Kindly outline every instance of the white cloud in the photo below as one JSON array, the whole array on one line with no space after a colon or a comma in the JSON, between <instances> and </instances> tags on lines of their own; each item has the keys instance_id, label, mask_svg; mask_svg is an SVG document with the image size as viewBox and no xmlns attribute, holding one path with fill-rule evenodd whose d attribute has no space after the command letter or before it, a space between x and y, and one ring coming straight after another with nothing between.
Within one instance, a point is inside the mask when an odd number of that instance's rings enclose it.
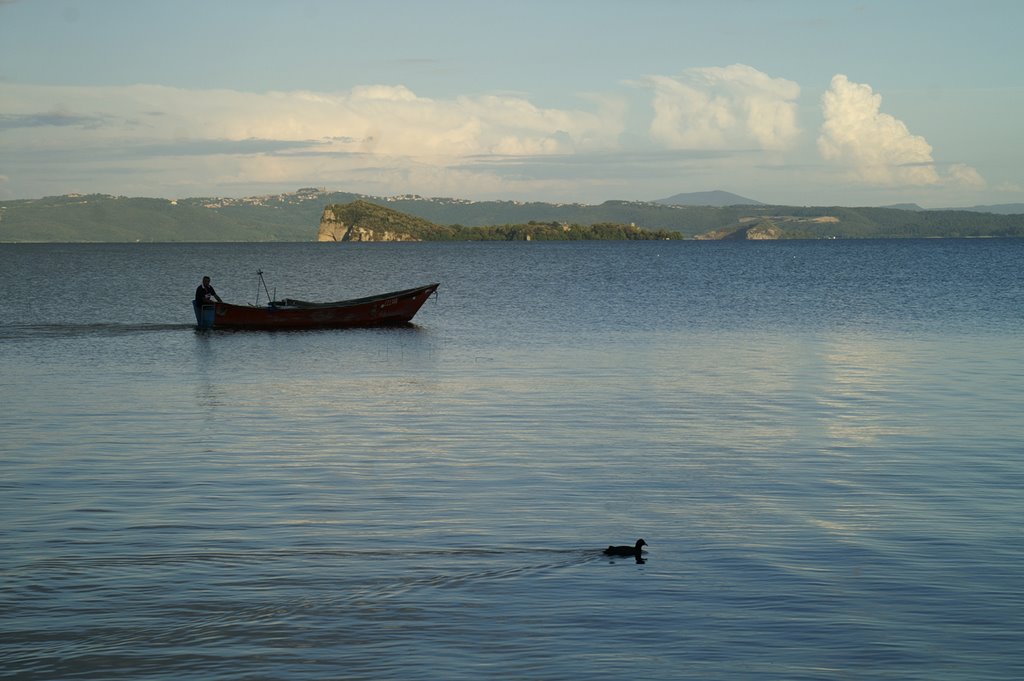
<instances>
[{"instance_id":1,"label":"white cloud","mask_svg":"<svg viewBox=\"0 0 1024 681\"><path fill-rule=\"evenodd\" d=\"M960 187L971 188L978 188L986 186L986 181L976 169L966 164L954 164L949 169L947 174L949 183Z\"/></svg>"},{"instance_id":2,"label":"white cloud","mask_svg":"<svg viewBox=\"0 0 1024 681\"><path fill-rule=\"evenodd\" d=\"M681 77L648 76L640 82L654 91L653 101L654 117L649 131L653 140L672 149L731 149L753 147L769 150L790 148L800 135L796 114L796 101L800 93L799 85L789 80L771 77L749 66L736 64L732 66L688 69Z\"/></svg>"},{"instance_id":3,"label":"white cloud","mask_svg":"<svg viewBox=\"0 0 1024 681\"><path fill-rule=\"evenodd\" d=\"M846 167L854 178L868 185L908 185L913 186L946 185L964 187L981 187L986 183L976 168L963 164L952 165L944 176L940 175L933 158L931 145L921 136L912 134L904 123L891 115L881 112L881 95L874 93L870 85L851 82L845 75L838 74L832 78L830 89L822 96L823 123L818 141L818 148L823 158Z\"/></svg>"},{"instance_id":4,"label":"white cloud","mask_svg":"<svg viewBox=\"0 0 1024 681\"><path fill-rule=\"evenodd\" d=\"M880 112L881 96L874 93L869 85L853 83L845 75L839 74L833 77L830 88L822 97L823 124L817 145L823 158L848 166L854 175L865 183L878 185L891 184L926 185L939 184L939 177L933 164L932 148L923 137L911 134L905 124L892 116Z\"/></svg>"},{"instance_id":5,"label":"white cloud","mask_svg":"<svg viewBox=\"0 0 1024 681\"><path fill-rule=\"evenodd\" d=\"M688 70L678 77L650 76L637 83L646 90L583 96L578 108L544 107L517 93L432 99L397 84L364 85L340 92L199 90L150 85L111 87L42 86L0 82L0 173L0 195L21 197L78 191L157 196L263 193L302 186L322 186L375 194L413 193L481 198L520 198L603 201L609 198L649 198L690 189L719 188L770 197L773 191L801 195L830 181L817 165L793 157L804 152L797 120L798 84L743 65ZM818 144L822 154L866 184L978 189L986 182L972 166L935 164L930 145L893 117L880 113L880 99L870 88L837 76L822 103L826 118Z\"/></svg>"},{"instance_id":6,"label":"white cloud","mask_svg":"<svg viewBox=\"0 0 1024 681\"><path fill-rule=\"evenodd\" d=\"M48 153L100 169L101 163L144 169L152 182L161 179L166 184L201 181L207 184L277 182L288 184L339 182L343 186L386 185L388 176L397 185L412 177L423 183L396 191L432 192L450 188L472 193L471 173L464 169L476 157L562 155L615 149L623 128L624 104L613 98L589 100L589 110L542 108L519 96L486 96L433 99L420 96L402 85L368 85L337 93L299 91L257 93L222 90L192 90L160 86L90 87L35 86L0 83L0 142L23 158L33 157L36 166ZM487 192L499 183L484 170L477 174L479 188ZM457 166L455 186L441 174ZM192 167L192 179L181 177ZM72 172L65 163L60 173Z\"/></svg>"},{"instance_id":7,"label":"white cloud","mask_svg":"<svg viewBox=\"0 0 1024 681\"><path fill-rule=\"evenodd\" d=\"M16 110L0 112L8 116L8 129L22 117L32 117L39 138L51 138L56 131L39 112L61 111L65 140L119 140L123 142L190 139L241 140L331 140L330 149L408 157L460 157L477 154L524 154L567 153L582 147L613 146L622 128L621 115L610 117L608 108L597 111L542 109L519 97L461 97L450 101L420 97L403 86L376 85L361 86L344 93L285 92L251 93L223 90L188 90L159 86L89 88L0 85L0 95L6 102L18 102ZM88 134L76 123L76 117L93 122ZM19 138L25 143L33 133L22 129Z\"/></svg>"}]
</instances>

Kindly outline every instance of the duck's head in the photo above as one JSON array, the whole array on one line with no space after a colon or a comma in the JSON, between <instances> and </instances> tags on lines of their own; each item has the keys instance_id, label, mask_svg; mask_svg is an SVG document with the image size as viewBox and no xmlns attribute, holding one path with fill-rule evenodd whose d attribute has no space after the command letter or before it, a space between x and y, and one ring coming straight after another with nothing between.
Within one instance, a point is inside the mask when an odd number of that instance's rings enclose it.
<instances>
[{"instance_id":1,"label":"duck's head","mask_svg":"<svg viewBox=\"0 0 1024 681\"><path fill-rule=\"evenodd\" d=\"M640 548L647 545L647 544L644 539L641 538L636 541L635 547L638 552L642 549Z\"/></svg>"}]
</instances>

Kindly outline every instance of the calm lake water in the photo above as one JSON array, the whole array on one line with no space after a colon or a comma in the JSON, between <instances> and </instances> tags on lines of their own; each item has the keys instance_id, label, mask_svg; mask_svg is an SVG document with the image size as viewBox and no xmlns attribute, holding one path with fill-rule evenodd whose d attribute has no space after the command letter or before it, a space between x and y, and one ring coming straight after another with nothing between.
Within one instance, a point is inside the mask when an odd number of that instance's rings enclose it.
<instances>
[{"instance_id":1,"label":"calm lake water","mask_svg":"<svg viewBox=\"0 0 1024 681\"><path fill-rule=\"evenodd\" d=\"M1024 677L1024 269L1024 240L926 240L922 241L362 244L0 245L0 465L0 676L22 679L1018 679ZM204 273L227 301L255 303L258 267L281 298L340 299L441 282L410 328L311 332L196 332L189 299ZM649 544L645 562L603 557L600 549L642 538Z\"/></svg>"}]
</instances>

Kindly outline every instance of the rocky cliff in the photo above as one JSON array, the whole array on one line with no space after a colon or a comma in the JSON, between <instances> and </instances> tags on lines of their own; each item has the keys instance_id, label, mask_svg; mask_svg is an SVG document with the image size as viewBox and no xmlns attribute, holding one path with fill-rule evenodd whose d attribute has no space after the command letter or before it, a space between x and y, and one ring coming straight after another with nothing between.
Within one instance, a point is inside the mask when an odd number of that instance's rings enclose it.
<instances>
[{"instance_id":1,"label":"rocky cliff","mask_svg":"<svg viewBox=\"0 0 1024 681\"><path fill-rule=\"evenodd\" d=\"M318 242L377 242L400 241L421 241L425 236L440 228L428 221L362 200L358 200L347 204L334 204L326 206L322 214L318 234Z\"/></svg>"},{"instance_id":2,"label":"rocky cliff","mask_svg":"<svg viewBox=\"0 0 1024 681\"><path fill-rule=\"evenodd\" d=\"M774 240L785 238L785 232L771 221L761 221L756 224L722 229L695 236L696 240Z\"/></svg>"}]
</instances>

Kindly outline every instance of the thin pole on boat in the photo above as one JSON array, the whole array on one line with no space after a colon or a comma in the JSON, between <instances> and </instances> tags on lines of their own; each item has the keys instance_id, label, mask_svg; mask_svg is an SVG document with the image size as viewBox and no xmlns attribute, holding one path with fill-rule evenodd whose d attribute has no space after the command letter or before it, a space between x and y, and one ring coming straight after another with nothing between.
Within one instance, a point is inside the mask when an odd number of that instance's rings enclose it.
<instances>
[{"instance_id":1,"label":"thin pole on boat","mask_svg":"<svg viewBox=\"0 0 1024 681\"><path fill-rule=\"evenodd\" d=\"M257 291L256 305L258 306L258 302L260 290L260 285L262 285L263 291L267 293L268 303L272 303L273 299L270 294L268 290L264 279L262 270L258 270L257 273L259 280Z\"/></svg>"}]
</instances>

